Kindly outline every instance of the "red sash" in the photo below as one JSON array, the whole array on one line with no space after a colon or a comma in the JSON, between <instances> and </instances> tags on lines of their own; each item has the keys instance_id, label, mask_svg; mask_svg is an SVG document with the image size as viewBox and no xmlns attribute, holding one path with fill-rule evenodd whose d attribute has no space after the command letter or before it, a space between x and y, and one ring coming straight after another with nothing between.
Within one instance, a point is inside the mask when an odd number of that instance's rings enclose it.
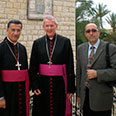
<instances>
[{"instance_id":1,"label":"red sash","mask_svg":"<svg viewBox=\"0 0 116 116\"><path fill-rule=\"evenodd\" d=\"M2 77L2 81L5 82L21 82L25 81L25 89L26 93L25 91L26 97L26 116L29 116L29 81L28 74L28 70L2 70L1 73Z\"/></svg>"},{"instance_id":2,"label":"red sash","mask_svg":"<svg viewBox=\"0 0 116 116\"><path fill-rule=\"evenodd\" d=\"M67 78L66 69L66 65L65 64L63 65L49 65L51 66L44 64L40 64L39 67L39 71L40 75L53 76L63 76L64 81L65 85L65 93L67 96ZM71 116L71 106L70 101L66 96L66 105L65 116Z\"/></svg>"}]
</instances>

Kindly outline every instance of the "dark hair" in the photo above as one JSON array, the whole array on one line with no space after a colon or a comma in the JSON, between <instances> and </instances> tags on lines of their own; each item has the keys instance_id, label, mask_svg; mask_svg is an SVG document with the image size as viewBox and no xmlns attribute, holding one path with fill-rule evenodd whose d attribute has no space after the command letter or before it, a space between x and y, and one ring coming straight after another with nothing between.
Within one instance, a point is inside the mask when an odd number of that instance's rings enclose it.
<instances>
[{"instance_id":1,"label":"dark hair","mask_svg":"<svg viewBox=\"0 0 116 116\"><path fill-rule=\"evenodd\" d=\"M10 20L7 25L7 28L11 27L10 26L10 24L20 24L21 26L21 30L22 28L22 22L18 20Z\"/></svg>"}]
</instances>

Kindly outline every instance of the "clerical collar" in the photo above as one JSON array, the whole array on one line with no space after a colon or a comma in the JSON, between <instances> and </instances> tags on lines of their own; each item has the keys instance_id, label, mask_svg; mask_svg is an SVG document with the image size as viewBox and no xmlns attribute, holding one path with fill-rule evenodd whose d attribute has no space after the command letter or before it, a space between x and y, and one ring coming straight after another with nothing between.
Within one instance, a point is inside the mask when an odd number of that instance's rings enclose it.
<instances>
[{"instance_id":1,"label":"clerical collar","mask_svg":"<svg viewBox=\"0 0 116 116\"><path fill-rule=\"evenodd\" d=\"M7 36L7 40L13 44L14 45L18 44L16 43L18 42L12 42Z\"/></svg>"},{"instance_id":2,"label":"clerical collar","mask_svg":"<svg viewBox=\"0 0 116 116\"><path fill-rule=\"evenodd\" d=\"M47 37L47 39L51 40L55 39L56 35L56 34L52 37L48 37L48 35L46 35Z\"/></svg>"}]
</instances>

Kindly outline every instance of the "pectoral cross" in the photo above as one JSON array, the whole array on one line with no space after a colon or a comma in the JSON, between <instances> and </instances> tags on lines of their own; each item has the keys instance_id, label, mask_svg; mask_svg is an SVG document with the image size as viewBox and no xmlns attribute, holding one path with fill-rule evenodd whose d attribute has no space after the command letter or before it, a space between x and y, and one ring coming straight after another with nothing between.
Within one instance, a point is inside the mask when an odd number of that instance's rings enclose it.
<instances>
[{"instance_id":1,"label":"pectoral cross","mask_svg":"<svg viewBox=\"0 0 116 116\"><path fill-rule=\"evenodd\" d=\"M50 69L50 65L53 63L50 61L48 62L49 66Z\"/></svg>"},{"instance_id":2,"label":"pectoral cross","mask_svg":"<svg viewBox=\"0 0 116 116\"><path fill-rule=\"evenodd\" d=\"M18 69L19 70L20 70L21 64L20 65L18 60L16 65L15 65Z\"/></svg>"}]
</instances>

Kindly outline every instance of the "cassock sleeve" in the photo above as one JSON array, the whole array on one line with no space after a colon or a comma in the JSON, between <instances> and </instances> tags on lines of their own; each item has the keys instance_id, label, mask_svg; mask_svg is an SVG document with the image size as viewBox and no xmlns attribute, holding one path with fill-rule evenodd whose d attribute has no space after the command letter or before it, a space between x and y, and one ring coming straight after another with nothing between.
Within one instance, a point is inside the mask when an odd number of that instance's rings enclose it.
<instances>
[{"instance_id":1,"label":"cassock sleeve","mask_svg":"<svg viewBox=\"0 0 116 116\"><path fill-rule=\"evenodd\" d=\"M2 80L1 73L1 65L2 59L1 61L2 55L2 51L4 50L1 45L0 43L0 98L4 96L4 89Z\"/></svg>"},{"instance_id":2,"label":"cassock sleeve","mask_svg":"<svg viewBox=\"0 0 116 116\"><path fill-rule=\"evenodd\" d=\"M4 96L4 92L3 85L1 77L1 74L0 77L0 98Z\"/></svg>"},{"instance_id":3,"label":"cassock sleeve","mask_svg":"<svg viewBox=\"0 0 116 116\"><path fill-rule=\"evenodd\" d=\"M38 66L39 68L38 57L39 59L37 49L38 49L37 44L34 40L34 42L32 48L30 62L29 72L29 76L30 80L29 78L30 82L30 87L33 91L39 88L38 83L38 79L37 81L38 77L37 79L38 75Z\"/></svg>"},{"instance_id":4,"label":"cassock sleeve","mask_svg":"<svg viewBox=\"0 0 116 116\"><path fill-rule=\"evenodd\" d=\"M67 46L65 46L66 48L65 57L66 55L66 63L67 77L67 92L70 93L74 93L75 91L75 80L74 67L73 53L70 41L68 38L65 45Z\"/></svg>"}]
</instances>

